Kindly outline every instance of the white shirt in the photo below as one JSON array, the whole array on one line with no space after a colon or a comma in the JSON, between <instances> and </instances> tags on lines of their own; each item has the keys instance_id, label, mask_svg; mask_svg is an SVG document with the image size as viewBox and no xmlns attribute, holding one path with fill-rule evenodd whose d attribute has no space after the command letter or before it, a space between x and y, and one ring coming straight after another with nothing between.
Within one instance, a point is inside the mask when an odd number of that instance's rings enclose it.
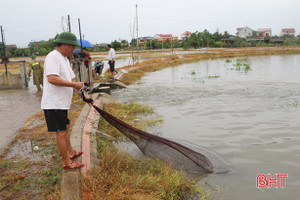
<instances>
[{"instance_id":1,"label":"white shirt","mask_svg":"<svg viewBox=\"0 0 300 200\"><path fill-rule=\"evenodd\" d=\"M75 75L70 66L69 60L58 51L54 50L48 54L45 59L44 65L43 88L43 92L41 104L41 109L64 109L66 110L70 108L72 98L73 94L73 87L67 87L57 86L52 84L48 82L47 75L56 75L66 80L71 82L75 77Z\"/></svg>"},{"instance_id":2,"label":"white shirt","mask_svg":"<svg viewBox=\"0 0 300 200\"><path fill-rule=\"evenodd\" d=\"M114 59L115 61L115 50L112 48L111 48L108 53L108 59L110 60Z\"/></svg>"}]
</instances>

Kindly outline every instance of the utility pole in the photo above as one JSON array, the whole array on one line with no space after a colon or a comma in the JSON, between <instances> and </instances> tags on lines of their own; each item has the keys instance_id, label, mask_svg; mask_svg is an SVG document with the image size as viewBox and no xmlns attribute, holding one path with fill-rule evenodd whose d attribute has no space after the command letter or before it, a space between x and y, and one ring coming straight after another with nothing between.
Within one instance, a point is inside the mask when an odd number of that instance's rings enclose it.
<instances>
[{"instance_id":1,"label":"utility pole","mask_svg":"<svg viewBox=\"0 0 300 200\"><path fill-rule=\"evenodd\" d=\"M70 15L68 15L68 31L71 32L71 28L70 19Z\"/></svg>"},{"instance_id":2,"label":"utility pole","mask_svg":"<svg viewBox=\"0 0 300 200\"><path fill-rule=\"evenodd\" d=\"M136 25L137 39L137 52L139 49L139 45L138 32L138 17L137 6L138 6L136 3Z\"/></svg>"}]
</instances>

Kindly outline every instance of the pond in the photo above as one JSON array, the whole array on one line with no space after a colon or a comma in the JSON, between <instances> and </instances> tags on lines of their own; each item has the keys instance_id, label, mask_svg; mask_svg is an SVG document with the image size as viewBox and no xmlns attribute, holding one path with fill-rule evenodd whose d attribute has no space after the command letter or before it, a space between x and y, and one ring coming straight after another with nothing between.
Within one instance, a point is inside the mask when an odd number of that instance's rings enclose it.
<instances>
[{"instance_id":1,"label":"pond","mask_svg":"<svg viewBox=\"0 0 300 200\"><path fill-rule=\"evenodd\" d=\"M160 128L159 132L162 137L184 140L216 152L231 163L233 173L212 174L202 179L199 184L207 183L205 187L212 199L294 199L299 197L300 175L300 83L300 55L285 55L283 56L261 56L245 58L210 60L167 68L160 71L147 74L142 80L126 89L113 92L113 96L124 102L135 101L146 103L153 106L156 112L162 115L164 122ZM289 174L285 182L285 188L275 188L273 183L270 188L256 188L256 178L258 174L271 174L273 179L276 174Z\"/></svg>"}]
</instances>

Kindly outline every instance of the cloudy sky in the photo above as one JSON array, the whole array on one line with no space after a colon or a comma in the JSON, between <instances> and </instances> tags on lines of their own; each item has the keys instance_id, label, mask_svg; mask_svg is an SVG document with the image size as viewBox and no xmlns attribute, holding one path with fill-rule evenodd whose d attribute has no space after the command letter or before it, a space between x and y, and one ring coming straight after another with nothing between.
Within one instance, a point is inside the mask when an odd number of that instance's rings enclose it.
<instances>
[{"instance_id":1,"label":"cloudy sky","mask_svg":"<svg viewBox=\"0 0 300 200\"><path fill-rule=\"evenodd\" d=\"M237 27L243 27L247 26L255 30L259 28L272 28L272 35L279 35L281 28L296 28L296 35L300 34L300 0L294 0L201 0L105 0L2 0L0 4L0 25L2 25L5 35L6 44L15 44L19 47L26 47L30 41L34 41L47 40L54 37L58 33L62 32L68 15L71 17L71 30L79 38L78 18L80 19L81 25L81 30L86 39L94 43L109 43L114 40L124 39L129 40L132 38L132 34L137 34L133 30L136 26L135 20L136 14L136 5L138 5L138 36L153 36L156 34L171 34L178 36L185 31L191 31L191 32L207 30L212 33L218 30L221 32L227 31L234 36Z\"/></svg>"}]
</instances>

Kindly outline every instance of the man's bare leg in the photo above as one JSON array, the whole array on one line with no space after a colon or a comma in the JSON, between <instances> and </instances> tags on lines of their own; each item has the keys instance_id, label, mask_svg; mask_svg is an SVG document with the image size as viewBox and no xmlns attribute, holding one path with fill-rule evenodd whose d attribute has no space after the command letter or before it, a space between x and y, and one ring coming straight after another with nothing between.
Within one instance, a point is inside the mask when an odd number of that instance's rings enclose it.
<instances>
[{"instance_id":1,"label":"man's bare leg","mask_svg":"<svg viewBox=\"0 0 300 200\"><path fill-rule=\"evenodd\" d=\"M68 165L71 161L71 160L68 155L67 145L66 138L65 140L67 133L68 135L68 131L67 130L63 130L65 131L56 132L56 142L58 147L60 151L61 156L63 161L63 165Z\"/></svg>"}]
</instances>

